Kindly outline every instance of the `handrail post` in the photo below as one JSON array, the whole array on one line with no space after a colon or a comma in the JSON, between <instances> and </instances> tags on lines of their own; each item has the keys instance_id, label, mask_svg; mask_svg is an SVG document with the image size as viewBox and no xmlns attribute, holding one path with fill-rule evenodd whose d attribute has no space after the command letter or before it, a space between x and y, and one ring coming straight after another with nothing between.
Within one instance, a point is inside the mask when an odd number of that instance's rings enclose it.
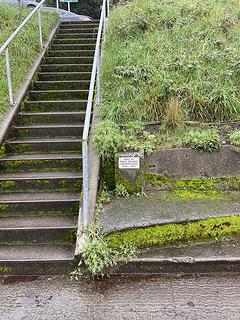
<instances>
[{"instance_id":1,"label":"handrail post","mask_svg":"<svg viewBox=\"0 0 240 320\"><path fill-rule=\"evenodd\" d=\"M13 105L14 103L13 96L12 83L11 74L11 70L9 56L9 51L8 46L5 50L6 67L6 71L8 84L9 98L10 104Z\"/></svg>"},{"instance_id":2,"label":"handrail post","mask_svg":"<svg viewBox=\"0 0 240 320\"><path fill-rule=\"evenodd\" d=\"M88 156L88 142L87 140L83 140L82 143L82 163L83 169L82 167L83 173L83 198L82 217L82 221L83 229L85 229L87 227L89 218L88 216L89 202L89 175Z\"/></svg>"},{"instance_id":3,"label":"handrail post","mask_svg":"<svg viewBox=\"0 0 240 320\"><path fill-rule=\"evenodd\" d=\"M97 84L96 82L97 87L96 102L99 107L101 100L101 76L100 72L101 72L100 68L100 64L101 60L100 50L98 51L97 66Z\"/></svg>"},{"instance_id":4,"label":"handrail post","mask_svg":"<svg viewBox=\"0 0 240 320\"><path fill-rule=\"evenodd\" d=\"M42 31L42 27L41 12L41 6L38 11L38 17L39 31L40 47L42 50L43 46L43 42Z\"/></svg>"},{"instance_id":5,"label":"handrail post","mask_svg":"<svg viewBox=\"0 0 240 320\"><path fill-rule=\"evenodd\" d=\"M104 41L105 43L106 37L106 2L103 9L104 14L103 12L103 35Z\"/></svg>"}]
</instances>

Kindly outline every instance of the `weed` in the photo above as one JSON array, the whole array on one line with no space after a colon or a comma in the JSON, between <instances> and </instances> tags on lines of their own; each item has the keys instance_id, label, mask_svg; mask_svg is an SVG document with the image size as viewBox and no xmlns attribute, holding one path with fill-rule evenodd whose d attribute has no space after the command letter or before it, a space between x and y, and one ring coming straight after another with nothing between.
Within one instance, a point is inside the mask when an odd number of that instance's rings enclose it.
<instances>
[{"instance_id":1,"label":"weed","mask_svg":"<svg viewBox=\"0 0 240 320\"><path fill-rule=\"evenodd\" d=\"M231 144L236 145L234 146L240 147L240 132L239 130L234 132L229 136L231 143Z\"/></svg>"},{"instance_id":2,"label":"weed","mask_svg":"<svg viewBox=\"0 0 240 320\"><path fill-rule=\"evenodd\" d=\"M115 192L115 196L118 197L122 197L126 198L129 197L129 194L127 190L124 185L123 185L119 183L116 185Z\"/></svg>"},{"instance_id":3,"label":"weed","mask_svg":"<svg viewBox=\"0 0 240 320\"><path fill-rule=\"evenodd\" d=\"M82 268L83 262L93 276L100 274L103 275L105 268L114 266L120 261L128 261L132 257L136 255L136 249L131 245L121 245L117 248L113 248L110 244L105 236L101 232L101 226L98 221L96 221L87 227L86 234L88 241L83 249L82 254L82 258L77 269L71 273L72 279L78 280L82 272Z\"/></svg>"},{"instance_id":4,"label":"weed","mask_svg":"<svg viewBox=\"0 0 240 320\"><path fill-rule=\"evenodd\" d=\"M210 130L190 130L186 133L184 141L186 145L191 147L192 148L196 149L200 149L208 151L211 151L219 149L221 142L219 134L217 130L213 129L208 129Z\"/></svg>"}]
</instances>

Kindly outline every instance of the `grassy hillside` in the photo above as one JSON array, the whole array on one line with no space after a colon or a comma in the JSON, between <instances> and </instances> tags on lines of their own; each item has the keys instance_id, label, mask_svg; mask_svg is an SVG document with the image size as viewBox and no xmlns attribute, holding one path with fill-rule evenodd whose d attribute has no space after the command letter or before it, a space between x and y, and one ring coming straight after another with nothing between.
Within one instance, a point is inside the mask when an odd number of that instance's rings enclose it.
<instances>
[{"instance_id":1,"label":"grassy hillside","mask_svg":"<svg viewBox=\"0 0 240 320\"><path fill-rule=\"evenodd\" d=\"M13 88L15 92L23 82L36 57L40 50L39 47L39 40L37 16L35 16L30 21L14 40L9 48L12 71ZM16 8L0 4L0 48L8 38L29 13L29 9ZM0 58L0 119L2 118L9 105L8 100L8 90L5 72L5 58L3 54ZM58 14L45 12L43 14L43 36L45 41L52 28L56 25L59 19Z\"/></svg>"},{"instance_id":2,"label":"grassy hillside","mask_svg":"<svg viewBox=\"0 0 240 320\"><path fill-rule=\"evenodd\" d=\"M118 124L125 124L130 120L143 122L154 121L176 125L180 122L187 120L205 122L240 120L240 54L240 2L228 0L200 0L196 1L188 0L133 0L127 4L118 6L109 16L108 39L105 49L103 81L104 79L103 96L104 101L101 111L102 117L113 121Z\"/></svg>"}]
</instances>

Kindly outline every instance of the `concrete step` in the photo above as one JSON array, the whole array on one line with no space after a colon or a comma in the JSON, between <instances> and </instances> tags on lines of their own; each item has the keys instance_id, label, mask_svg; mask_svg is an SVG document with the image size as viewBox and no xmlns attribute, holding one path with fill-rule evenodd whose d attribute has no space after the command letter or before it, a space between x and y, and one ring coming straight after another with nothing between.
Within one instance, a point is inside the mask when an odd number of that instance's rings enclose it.
<instances>
[{"instance_id":1,"label":"concrete step","mask_svg":"<svg viewBox=\"0 0 240 320\"><path fill-rule=\"evenodd\" d=\"M67 56L69 57L46 57L44 60L46 64L89 64L93 63L93 56L83 57L74 57Z\"/></svg>"},{"instance_id":2,"label":"concrete step","mask_svg":"<svg viewBox=\"0 0 240 320\"><path fill-rule=\"evenodd\" d=\"M53 44L85 44L95 45L96 41L96 39L92 37L90 38L82 38L76 37L72 38L68 37L66 38L55 38L52 43Z\"/></svg>"},{"instance_id":3,"label":"concrete step","mask_svg":"<svg viewBox=\"0 0 240 320\"><path fill-rule=\"evenodd\" d=\"M78 172L66 171L41 171L31 172L26 171L24 172L18 171L20 172L1 173L0 178L0 189L1 195L4 193L15 192L13 193L22 192L35 192L42 191L46 192L52 190L60 192L74 192L81 191L82 183L82 173Z\"/></svg>"},{"instance_id":4,"label":"concrete step","mask_svg":"<svg viewBox=\"0 0 240 320\"><path fill-rule=\"evenodd\" d=\"M93 50L49 50L47 56L50 57L94 57L94 55L95 51Z\"/></svg>"},{"instance_id":5,"label":"concrete step","mask_svg":"<svg viewBox=\"0 0 240 320\"><path fill-rule=\"evenodd\" d=\"M240 254L239 256L240 239L228 240L230 241L225 240L208 243L197 244L186 246L177 246L149 249L141 253L139 257L132 259L126 264L125 262L121 263L109 270L108 270L110 274L168 274L182 274L184 273L193 274L217 272L240 272Z\"/></svg>"},{"instance_id":6,"label":"concrete step","mask_svg":"<svg viewBox=\"0 0 240 320\"><path fill-rule=\"evenodd\" d=\"M15 126L13 128L16 137L52 137L56 136L60 137L62 136L66 137L69 136L77 136L82 137L83 130L84 126L83 124L33 124L35 125Z\"/></svg>"},{"instance_id":7,"label":"concrete step","mask_svg":"<svg viewBox=\"0 0 240 320\"><path fill-rule=\"evenodd\" d=\"M73 29L77 29L88 30L90 29L95 31L98 30L99 23L84 24L80 23L69 23L67 24L61 24L60 26L60 30Z\"/></svg>"},{"instance_id":8,"label":"concrete step","mask_svg":"<svg viewBox=\"0 0 240 320\"><path fill-rule=\"evenodd\" d=\"M68 171L72 170L80 172L82 165L82 157L80 153L74 153L70 152L68 153L51 153L43 154L45 153L27 154L23 154L17 155L7 156L0 158L0 173L7 172L16 172L17 169L19 173L20 172L27 171L31 172L52 170L53 171L61 170L62 171Z\"/></svg>"},{"instance_id":9,"label":"concrete step","mask_svg":"<svg viewBox=\"0 0 240 320\"><path fill-rule=\"evenodd\" d=\"M63 245L41 244L38 245L1 245L0 248L1 255L0 258L0 268L4 271L0 274L3 275L58 275L68 274L76 267L77 263L74 258L74 246L70 245Z\"/></svg>"},{"instance_id":10,"label":"concrete step","mask_svg":"<svg viewBox=\"0 0 240 320\"><path fill-rule=\"evenodd\" d=\"M91 32L84 32L74 29L74 32L72 33L68 32L67 34L64 32L58 32L55 38L55 39L70 38L82 38L82 39L86 38L90 39L88 38L96 39L98 34L97 32L94 32L94 30ZM68 30L69 32L69 29Z\"/></svg>"},{"instance_id":11,"label":"concrete step","mask_svg":"<svg viewBox=\"0 0 240 320\"><path fill-rule=\"evenodd\" d=\"M29 96L31 100L43 101L56 100L71 100L69 99L76 100L87 100L89 91L87 90L41 90L43 91L38 90L32 91L34 90L30 91L29 92Z\"/></svg>"},{"instance_id":12,"label":"concrete step","mask_svg":"<svg viewBox=\"0 0 240 320\"><path fill-rule=\"evenodd\" d=\"M35 216L33 217L0 217L0 244L4 244L16 242L28 243L32 242L33 243L60 242L68 242L71 238L75 239L73 235L76 229L77 221L77 217L65 216L67 217L59 216ZM1 260L1 254L0 257Z\"/></svg>"},{"instance_id":13,"label":"concrete step","mask_svg":"<svg viewBox=\"0 0 240 320\"><path fill-rule=\"evenodd\" d=\"M98 32L98 26L94 27L93 29L93 27L89 28L85 27L84 29L84 27L80 28L60 28L58 31L57 35L62 34L71 34L78 33L76 34L80 33L85 34L83 33L90 34L94 34Z\"/></svg>"},{"instance_id":14,"label":"concrete step","mask_svg":"<svg viewBox=\"0 0 240 320\"><path fill-rule=\"evenodd\" d=\"M66 138L62 137L57 137L55 138L48 138L42 139L44 138L26 139L17 139L7 140L5 144L7 153L11 153L15 152L15 153L38 152L44 152L42 153L50 152L54 152L77 151L81 151L81 145L82 141L80 138L74 137L70 138L70 137Z\"/></svg>"},{"instance_id":15,"label":"concrete step","mask_svg":"<svg viewBox=\"0 0 240 320\"><path fill-rule=\"evenodd\" d=\"M34 192L36 193L28 192L22 193L2 193L0 199L0 216L13 216L14 214L25 213L32 214L41 212L42 214L49 213L54 214L55 210L59 215L59 212L65 213L65 215L77 214L78 212L80 196L79 193L67 192Z\"/></svg>"},{"instance_id":16,"label":"concrete step","mask_svg":"<svg viewBox=\"0 0 240 320\"><path fill-rule=\"evenodd\" d=\"M34 91L41 90L39 91L50 90L88 90L90 85L90 81L88 80L70 80L66 81L36 81L34 84L33 89Z\"/></svg>"},{"instance_id":17,"label":"concrete step","mask_svg":"<svg viewBox=\"0 0 240 320\"><path fill-rule=\"evenodd\" d=\"M21 123L22 125L33 124L47 123L62 124L70 123L73 124L83 124L84 122L85 116L85 112L84 111L80 112L72 111L70 112L32 112L34 113L28 112L21 112L18 114L18 118L17 123Z\"/></svg>"},{"instance_id":18,"label":"concrete step","mask_svg":"<svg viewBox=\"0 0 240 320\"><path fill-rule=\"evenodd\" d=\"M91 78L91 72L78 72L74 71L76 72L40 72L38 75L38 80L43 81L65 81L69 80L72 81L77 80L81 81L86 80L90 80Z\"/></svg>"},{"instance_id":19,"label":"concrete step","mask_svg":"<svg viewBox=\"0 0 240 320\"><path fill-rule=\"evenodd\" d=\"M41 66L41 70L44 72L72 72L70 71L77 72L91 72L92 68L92 64L46 64ZM48 80L50 80L49 78Z\"/></svg>"},{"instance_id":20,"label":"concrete step","mask_svg":"<svg viewBox=\"0 0 240 320\"><path fill-rule=\"evenodd\" d=\"M33 113L46 112L46 114L49 110L50 114L52 112L72 112L85 111L87 104L87 100L64 100L60 101L55 100L49 101L34 101L28 100L30 101L25 101L24 105L20 111Z\"/></svg>"},{"instance_id":21,"label":"concrete step","mask_svg":"<svg viewBox=\"0 0 240 320\"><path fill-rule=\"evenodd\" d=\"M58 50L56 51L65 50L85 50L83 51L90 50L95 50L95 44L52 44L50 48L52 50Z\"/></svg>"},{"instance_id":22,"label":"concrete step","mask_svg":"<svg viewBox=\"0 0 240 320\"><path fill-rule=\"evenodd\" d=\"M85 26L83 25L88 25L99 24L99 20L95 19L95 20L79 21L62 21L60 25L60 27L67 25L76 24L81 25Z\"/></svg>"}]
</instances>

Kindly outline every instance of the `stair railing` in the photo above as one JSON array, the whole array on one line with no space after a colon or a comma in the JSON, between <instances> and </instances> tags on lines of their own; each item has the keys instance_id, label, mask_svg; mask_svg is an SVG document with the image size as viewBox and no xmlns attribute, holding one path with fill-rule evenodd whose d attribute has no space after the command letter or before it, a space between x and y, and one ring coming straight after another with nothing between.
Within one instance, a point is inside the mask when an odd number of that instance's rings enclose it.
<instances>
[{"instance_id":1,"label":"stair railing","mask_svg":"<svg viewBox=\"0 0 240 320\"><path fill-rule=\"evenodd\" d=\"M47 0L42 0L30 13L19 26L12 34L0 49L0 57L3 53L5 54L6 72L7 81L8 83L9 101L12 106L14 105L14 101L12 83L11 68L9 56L9 46L18 34L25 26L36 12L38 15L38 19L39 39L40 49L43 49L43 43L42 24L41 9L43 5ZM56 0L56 5L58 10L58 0Z\"/></svg>"},{"instance_id":2,"label":"stair railing","mask_svg":"<svg viewBox=\"0 0 240 320\"><path fill-rule=\"evenodd\" d=\"M85 118L83 134L82 139L82 164L83 176L82 199L82 207L80 208L79 217L80 221L77 225L82 226L83 230L88 226L89 222L89 201L90 203L89 194L89 170L90 172L89 163L89 135L91 119L91 115L93 107L94 98L96 93L96 104L100 106L101 98L100 67L101 63L102 51L102 45L106 38L106 31L107 19L109 11L109 0L103 0L98 32L96 44L93 64L89 92Z\"/></svg>"}]
</instances>

